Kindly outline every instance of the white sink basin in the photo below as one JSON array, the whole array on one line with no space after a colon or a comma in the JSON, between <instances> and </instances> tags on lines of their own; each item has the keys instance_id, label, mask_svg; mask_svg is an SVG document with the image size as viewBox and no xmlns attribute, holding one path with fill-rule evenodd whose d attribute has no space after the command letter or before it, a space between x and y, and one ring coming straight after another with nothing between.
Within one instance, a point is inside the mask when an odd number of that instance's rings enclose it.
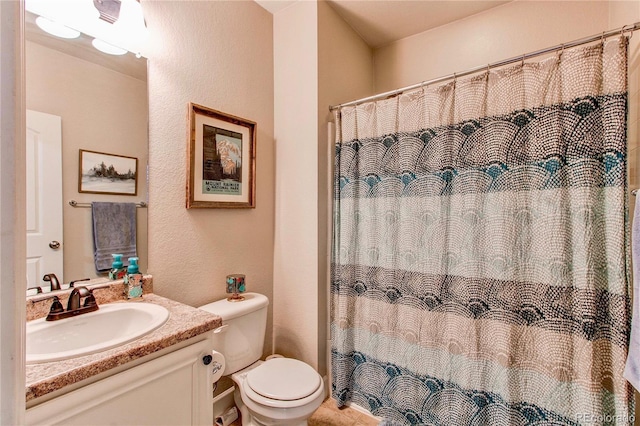
<instances>
[{"instance_id":1,"label":"white sink basin","mask_svg":"<svg viewBox=\"0 0 640 426\"><path fill-rule=\"evenodd\" d=\"M131 302L100 305L99 310L69 318L53 321L47 321L43 318L27 322L26 327L26 363L30 364L60 360L91 354L125 344L151 332L165 323L169 316L168 310L161 306L148 303L138 303Z\"/></svg>"}]
</instances>

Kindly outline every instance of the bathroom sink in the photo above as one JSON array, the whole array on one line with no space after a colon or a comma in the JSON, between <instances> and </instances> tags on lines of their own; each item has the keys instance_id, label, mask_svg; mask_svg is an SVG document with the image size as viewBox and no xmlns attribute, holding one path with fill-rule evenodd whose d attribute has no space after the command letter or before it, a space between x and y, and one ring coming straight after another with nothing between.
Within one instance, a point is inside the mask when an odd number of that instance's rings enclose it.
<instances>
[{"instance_id":1,"label":"bathroom sink","mask_svg":"<svg viewBox=\"0 0 640 426\"><path fill-rule=\"evenodd\" d=\"M165 323L169 316L168 310L161 306L148 303L116 303L100 305L97 311L55 321L47 321L43 318L27 322L26 327L26 363L30 364L60 360L91 354L118 346L132 341L153 331Z\"/></svg>"}]
</instances>

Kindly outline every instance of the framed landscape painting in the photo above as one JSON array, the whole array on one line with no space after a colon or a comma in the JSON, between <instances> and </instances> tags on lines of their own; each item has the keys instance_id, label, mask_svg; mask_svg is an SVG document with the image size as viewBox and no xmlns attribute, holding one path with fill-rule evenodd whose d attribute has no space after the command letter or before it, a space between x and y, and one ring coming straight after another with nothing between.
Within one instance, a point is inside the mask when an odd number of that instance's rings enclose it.
<instances>
[{"instance_id":1,"label":"framed landscape painting","mask_svg":"<svg viewBox=\"0 0 640 426\"><path fill-rule=\"evenodd\" d=\"M191 103L189 109L188 163L186 208L255 208L255 145L256 123L251 121Z\"/></svg>"},{"instance_id":2,"label":"framed landscape painting","mask_svg":"<svg viewBox=\"0 0 640 426\"><path fill-rule=\"evenodd\" d=\"M137 195L137 158L85 150L79 150L79 172L78 191L81 193L92 193L126 195Z\"/></svg>"}]
</instances>

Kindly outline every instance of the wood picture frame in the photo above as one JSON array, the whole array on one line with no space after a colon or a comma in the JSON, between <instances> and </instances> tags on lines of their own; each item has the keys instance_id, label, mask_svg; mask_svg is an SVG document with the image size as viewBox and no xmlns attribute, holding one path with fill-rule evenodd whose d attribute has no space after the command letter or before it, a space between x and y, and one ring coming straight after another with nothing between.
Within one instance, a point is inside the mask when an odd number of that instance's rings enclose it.
<instances>
[{"instance_id":1,"label":"wood picture frame","mask_svg":"<svg viewBox=\"0 0 640 426\"><path fill-rule=\"evenodd\" d=\"M79 166L78 189L79 193L111 194L116 195L129 195L133 196L137 195L138 159L134 157L79 149Z\"/></svg>"},{"instance_id":2,"label":"wood picture frame","mask_svg":"<svg viewBox=\"0 0 640 426\"><path fill-rule=\"evenodd\" d=\"M196 104L189 103L189 123L186 208L255 208L256 133L257 123Z\"/></svg>"}]
</instances>

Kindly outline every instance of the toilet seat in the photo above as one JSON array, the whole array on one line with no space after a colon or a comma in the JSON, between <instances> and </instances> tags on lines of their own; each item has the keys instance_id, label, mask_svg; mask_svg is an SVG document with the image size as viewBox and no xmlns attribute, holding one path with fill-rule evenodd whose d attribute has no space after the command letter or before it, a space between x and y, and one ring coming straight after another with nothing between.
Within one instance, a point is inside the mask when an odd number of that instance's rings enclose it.
<instances>
[{"instance_id":1,"label":"toilet seat","mask_svg":"<svg viewBox=\"0 0 640 426\"><path fill-rule=\"evenodd\" d=\"M324 396L324 387L321 377L312 367L301 361L288 358L276 358L267 361L247 372L243 380L242 392L251 400L256 403L269 407L278 408L287 408L300 407L312 402L320 396Z\"/></svg>"},{"instance_id":2,"label":"toilet seat","mask_svg":"<svg viewBox=\"0 0 640 426\"><path fill-rule=\"evenodd\" d=\"M321 382L319 374L309 365L299 360L288 358L274 358L262 364L249 372L246 378L246 382L249 387L258 394L266 398L287 401L298 400L308 396L316 391Z\"/></svg>"}]
</instances>

